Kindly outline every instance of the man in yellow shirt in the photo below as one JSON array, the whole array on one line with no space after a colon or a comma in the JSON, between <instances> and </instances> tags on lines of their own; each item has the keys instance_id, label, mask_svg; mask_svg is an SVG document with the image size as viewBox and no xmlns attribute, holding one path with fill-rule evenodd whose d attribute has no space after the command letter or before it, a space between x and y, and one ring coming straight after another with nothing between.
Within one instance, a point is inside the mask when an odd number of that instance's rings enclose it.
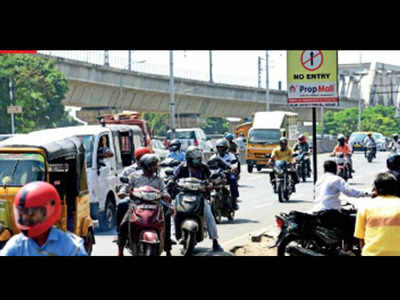
<instances>
[{"instance_id":1,"label":"man in yellow shirt","mask_svg":"<svg viewBox=\"0 0 400 300\"><path fill-rule=\"evenodd\" d=\"M270 164L273 166L275 162L276 161L280 160L284 160L292 164L293 159L292 154L293 156L293 150L289 145L288 147L288 142L287 138L283 137L280 140L280 146L272 151L271 160ZM292 187L294 193L295 191L295 185L299 182L296 170L292 167L289 169L289 173L292 179ZM275 173L271 171L270 176L271 183L274 189L275 192L276 190L275 177Z\"/></svg>"},{"instance_id":2,"label":"man in yellow shirt","mask_svg":"<svg viewBox=\"0 0 400 300\"><path fill-rule=\"evenodd\" d=\"M354 236L360 240L360 245L363 256L400 256L400 198L396 196L398 181L394 175L387 172L378 174L374 182L374 194L378 195L373 199L365 201L364 205L358 210Z\"/></svg>"}]
</instances>

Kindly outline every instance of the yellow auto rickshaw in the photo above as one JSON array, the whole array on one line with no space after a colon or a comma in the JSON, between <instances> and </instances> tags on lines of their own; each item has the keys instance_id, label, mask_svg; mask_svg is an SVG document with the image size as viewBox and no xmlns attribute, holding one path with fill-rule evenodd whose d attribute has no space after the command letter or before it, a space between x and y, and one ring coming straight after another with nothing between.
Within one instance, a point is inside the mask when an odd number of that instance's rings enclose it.
<instances>
[{"instance_id":1,"label":"yellow auto rickshaw","mask_svg":"<svg viewBox=\"0 0 400 300\"><path fill-rule=\"evenodd\" d=\"M62 216L56 226L62 230L72 232L83 238L86 250L90 256L95 241L93 221L90 217L90 207L85 164L85 150L80 140L75 137L64 138L39 132L33 132L27 135L13 137L0 142L0 249L14 234L19 233L14 218L13 203L15 195L22 186L33 181L45 181L55 186L60 195L62 202Z\"/></svg>"}]
</instances>

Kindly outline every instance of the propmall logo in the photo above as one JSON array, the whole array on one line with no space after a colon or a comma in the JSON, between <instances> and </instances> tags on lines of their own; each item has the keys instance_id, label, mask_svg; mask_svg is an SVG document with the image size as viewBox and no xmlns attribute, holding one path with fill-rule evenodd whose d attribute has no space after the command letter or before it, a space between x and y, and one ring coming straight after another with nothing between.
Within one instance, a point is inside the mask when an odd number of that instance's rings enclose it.
<instances>
[{"instance_id":1,"label":"propmall logo","mask_svg":"<svg viewBox=\"0 0 400 300\"><path fill-rule=\"evenodd\" d=\"M302 84L299 88L299 92L301 93L314 94L318 92L319 93L325 93L334 92L335 90L335 85L333 84L331 84L329 85L308 86L304 86Z\"/></svg>"},{"instance_id":2,"label":"propmall logo","mask_svg":"<svg viewBox=\"0 0 400 300\"><path fill-rule=\"evenodd\" d=\"M37 50L0 50L0 54L36 54L37 52Z\"/></svg>"}]
</instances>

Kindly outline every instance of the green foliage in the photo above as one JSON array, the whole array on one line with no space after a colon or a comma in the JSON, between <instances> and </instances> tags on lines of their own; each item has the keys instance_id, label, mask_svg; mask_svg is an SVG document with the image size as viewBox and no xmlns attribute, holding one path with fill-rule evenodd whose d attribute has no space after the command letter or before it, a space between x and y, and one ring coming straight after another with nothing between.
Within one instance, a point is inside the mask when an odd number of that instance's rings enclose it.
<instances>
[{"instance_id":1,"label":"green foliage","mask_svg":"<svg viewBox=\"0 0 400 300\"><path fill-rule=\"evenodd\" d=\"M379 132L386 136L390 136L394 133L400 131L400 119L395 118L395 110L394 106L388 106L376 105L378 106L369 107L363 110L361 116L361 131L370 131ZM346 135L358 130L358 107L351 107L335 113L329 111L324 114L324 133L331 134L335 136L341 133Z\"/></svg>"},{"instance_id":2,"label":"green foliage","mask_svg":"<svg viewBox=\"0 0 400 300\"><path fill-rule=\"evenodd\" d=\"M34 55L25 55L14 54L10 55L0 55L0 104L0 133L9 133L11 130L11 120L10 116L7 112L7 105L20 105L23 109L23 113L14 115L16 130L17 133L23 133L46 128L52 128L60 126L75 125L80 124L68 115L64 106L61 102L68 90L68 81L63 73L59 72L54 62L50 60L46 60ZM10 78L13 82L14 88L14 102L10 103L9 85Z\"/></svg>"},{"instance_id":3,"label":"green foliage","mask_svg":"<svg viewBox=\"0 0 400 300\"><path fill-rule=\"evenodd\" d=\"M168 114L144 112L143 114L143 118L148 121L150 128L152 128L154 137L155 136L166 136L166 135L168 128L168 122L169 118Z\"/></svg>"},{"instance_id":4,"label":"green foliage","mask_svg":"<svg viewBox=\"0 0 400 300\"><path fill-rule=\"evenodd\" d=\"M206 120L206 124L200 127L204 130L205 134L222 134L228 131L229 131L229 123L226 119L222 118L207 118Z\"/></svg>"}]
</instances>

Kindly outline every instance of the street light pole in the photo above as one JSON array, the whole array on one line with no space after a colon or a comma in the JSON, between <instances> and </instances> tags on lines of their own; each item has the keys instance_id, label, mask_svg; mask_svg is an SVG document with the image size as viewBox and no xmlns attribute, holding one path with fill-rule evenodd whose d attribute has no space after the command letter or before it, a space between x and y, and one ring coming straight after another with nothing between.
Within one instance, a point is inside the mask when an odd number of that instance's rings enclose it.
<instances>
[{"instance_id":1,"label":"street light pole","mask_svg":"<svg viewBox=\"0 0 400 300\"><path fill-rule=\"evenodd\" d=\"M13 104L13 87L12 80L10 77L9 82L9 88L10 100L12 106ZM15 133L14 118L14 113L11 113L11 133L13 134Z\"/></svg>"},{"instance_id":2,"label":"street light pole","mask_svg":"<svg viewBox=\"0 0 400 300\"><path fill-rule=\"evenodd\" d=\"M213 83L212 68L212 52L213 51L209 50L209 67L210 71L209 69L210 75L210 83Z\"/></svg>"},{"instance_id":3,"label":"street light pole","mask_svg":"<svg viewBox=\"0 0 400 300\"><path fill-rule=\"evenodd\" d=\"M269 94L269 71L268 60L269 54L268 56L268 51L266 51L266 110L269 111L270 111Z\"/></svg>"},{"instance_id":4,"label":"street light pole","mask_svg":"<svg viewBox=\"0 0 400 300\"><path fill-rule=\"evenodd\" d=\"M108 50L104 50L104 65L109 66L109 52Z\"/></svg>"},{"instance_id":5,"label":"street light pole","mask_svg":"<svg viewBox=\"0 0 400 300\"><path fill-rule=\"evenodd\" d=\"M129 50L128 53L128 70L131 71L131 63L132 59L131 61L132 55L131 50Z\"/></svg>"},{"instance_id":6,"label":"street light pole","mask_svg":"<svg viewBox=\"0 0 400 300\"><path fill-rule=\"evenodd\" d=\"M175 137L175 108L174 89L174 84L173 65L173 52L171 49L170 54L170 82L169 86L170 98L170 126L172 133L172 139L176 138Z\"/></svg>"}]
</instances>

